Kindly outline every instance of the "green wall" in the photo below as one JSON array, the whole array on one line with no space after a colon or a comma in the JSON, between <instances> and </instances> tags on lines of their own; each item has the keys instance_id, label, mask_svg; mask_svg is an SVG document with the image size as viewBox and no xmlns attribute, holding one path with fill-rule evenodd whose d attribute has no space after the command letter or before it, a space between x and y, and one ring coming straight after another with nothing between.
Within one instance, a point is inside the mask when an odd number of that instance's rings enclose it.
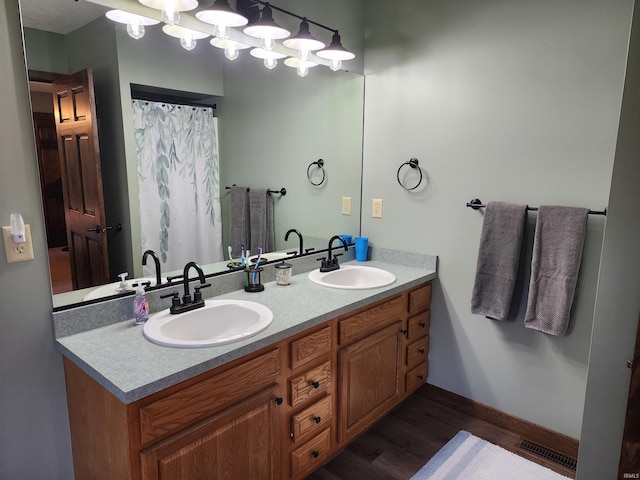
<instances>
[{"instance_id":1,"label":"green wall","mask_svg":"<svg viewBox=\"0 0 640 480\"><path fill-rule=\"evenodd\" d=\"M624 76L632 1L574 1L485 0L405 0L399 4L372 0L366 10L367 39L365 65L366 77L362 230L373 245L438 255L438 277L433 294L429 383L570 436L580 439L597 280L605 218L590 215L579 286L570 335L558 338L527 329L523 325L535 214L529 214L521 281L516 293L517 318L509 322L497 322L469 313L483 213L464 207L469 200L518 202L533 205L554 204L604 209L608 202ZM399 164L417 156L427 179L425 189L412 193L404 192L394 179ZM371 219L371 198L384 200L384 219Z\"/></svg>"}]
</instances>

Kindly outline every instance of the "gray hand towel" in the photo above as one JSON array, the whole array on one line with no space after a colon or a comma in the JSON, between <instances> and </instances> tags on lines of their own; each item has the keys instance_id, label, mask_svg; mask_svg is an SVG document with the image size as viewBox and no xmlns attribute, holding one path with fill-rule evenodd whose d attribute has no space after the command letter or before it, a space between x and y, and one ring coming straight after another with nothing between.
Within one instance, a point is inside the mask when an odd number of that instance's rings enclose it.
<instances>
[{"instance_id":1,"label":"gray hand towel","mask_svg":"<svg viewBox=\"0 0 640 480\"><path fill-rule=\"evenodd\" d=\"M248 245L250 240L249 237L250 232L249 225L249 216L248 187L232 186L230 197L230 243L235 256L239 258L241 245L242 244Z\"/></svg>"},{"instance_id":2,"label":"gray hand towel","mask_svg":"<svg viewBox=\"0 0 640 480\"><path fill-rule=\"evenodd\" d=\"M493 319L503 321L507 320L511 306L517 275L526 216L527 205L515 204L500 202L488 202L485 212L479 248L475 280L471 300L471 310L473 314L484 315Z\"/></svg>"},{"instance_id":3,"label":"gray hand towel","mask_svg":"<svg viewBox=\"0 0 640 480\"><path fill-rule=\"evenodd\" d=\"M249 194L250 200L251 250L254 255L258 253L257 251L258 247L262 248L263 252L269 252L275 250L274 205L273 197L268 192L268 188L256 188L252 187Z\"/></svg>"},{"instance_id":4,"label":"gray hand towel","mask_svg":"<svg viewBox=\"0 0 640 480\"><path fill-rule=\"evenodd\" d=\"M560 336L565 334L568 327L581 261L589 209L557 206L539 206L534 242L529 293L525 318L525 326L552 335Z\"/></svg>"}]
</instances>

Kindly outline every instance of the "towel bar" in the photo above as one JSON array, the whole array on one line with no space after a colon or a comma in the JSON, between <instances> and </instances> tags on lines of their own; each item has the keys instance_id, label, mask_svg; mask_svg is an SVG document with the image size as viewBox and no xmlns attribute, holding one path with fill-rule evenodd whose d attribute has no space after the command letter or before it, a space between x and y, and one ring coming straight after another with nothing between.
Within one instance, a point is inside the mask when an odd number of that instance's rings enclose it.
<instances>
[{"instance_id":1,"label":"towel bar","mask_svg":"<svg viewBox=\"0 0 640 480\"><path fill-rule=\"evenodd\" d=\"M466 206L471 208L475 210L486 207L486 204L482 204L482 201L474 197L471 201L466 203ZM595 215L602 215L606 216L607 210L605 209L601 211L589 210L588 214ZM538 207L531 207L527 206L527 211L538 211Z\"/></svg>"}]
</instances>

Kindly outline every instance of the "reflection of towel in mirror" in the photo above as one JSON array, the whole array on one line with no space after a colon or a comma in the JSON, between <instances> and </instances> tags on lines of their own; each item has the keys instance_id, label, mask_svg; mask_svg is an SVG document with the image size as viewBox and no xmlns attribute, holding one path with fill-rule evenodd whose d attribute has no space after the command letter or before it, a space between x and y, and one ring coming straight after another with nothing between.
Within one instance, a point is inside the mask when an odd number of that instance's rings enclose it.
<instances>
[{"instance_id":1,"label":"reflection of towel in mirror","mask_svg":"<svg viewBox=\"0 0 640 480\"><path fill-rule=\"evenodd\" d=\"M560 336L565 334L568 327L581 261L589 209L557 206L540 206L534 240L528 301L525 317L525 326L549 334Z\"/></svg>"},{"instance_id":2,"label":"reflection of towel in mirror","mask_svg":"<svg viewBox=\"0 0 640 480\"><path fill-rule=\"evenodd\" d=\"M230 197L230 219L231 223L230 234L230 244L235 257L239 257L240 254L241 244L249 245L249 214L248 187L232 186Z\"/></svg>"},{"instance_id":3,"label":"reflection of towel in mirror","mask_svg":"<svg viewBox=\"0 0 640 480\"><path fill-rule=\"evenodd\" d=\"M258 247L262 247L263 253L275 250L274 206L274 200L272 195L268 193L268 188L257 188L251 187L249 195L250 226L251 232L250 247L253 255L257 254Z\"/></svg>"},{"instance_id":4,"label":"reflection of towel in mirror","mask_svg":"<svg viewBox=\"0 0 640 480\"><path fill-rule=\"evenodd\" d=\"M526 216L527 205L499 202L489 202L485 211L478 254L476 274L471 300L471 313L483 315L496 320L504 321L508 319L515 287Z\"/></svg>"}]
</instances>

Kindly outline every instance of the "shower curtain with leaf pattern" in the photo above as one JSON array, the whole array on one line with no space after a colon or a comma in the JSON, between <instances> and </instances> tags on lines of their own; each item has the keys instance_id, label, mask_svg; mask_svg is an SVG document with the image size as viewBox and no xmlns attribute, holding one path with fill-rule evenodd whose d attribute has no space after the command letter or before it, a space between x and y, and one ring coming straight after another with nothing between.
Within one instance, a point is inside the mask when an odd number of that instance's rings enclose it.
<instances>
[{"instance_id":1,"label":"shower curtain with leaf pattern","mask_svg":"<svg viewBox=\"0 0 640 480\"><path fill-rule=\"evenodd\" d=\"M140 100L132 100L133 106L139 193L142 251L149 249L154 250L161 260L163 272L182 269L187 262L194 261L202 265L223 260L222 247L217 120L210 107L196 107ZM144 275L153 275L153 265L146 265Z\"/></svg>"}]
</instances>

